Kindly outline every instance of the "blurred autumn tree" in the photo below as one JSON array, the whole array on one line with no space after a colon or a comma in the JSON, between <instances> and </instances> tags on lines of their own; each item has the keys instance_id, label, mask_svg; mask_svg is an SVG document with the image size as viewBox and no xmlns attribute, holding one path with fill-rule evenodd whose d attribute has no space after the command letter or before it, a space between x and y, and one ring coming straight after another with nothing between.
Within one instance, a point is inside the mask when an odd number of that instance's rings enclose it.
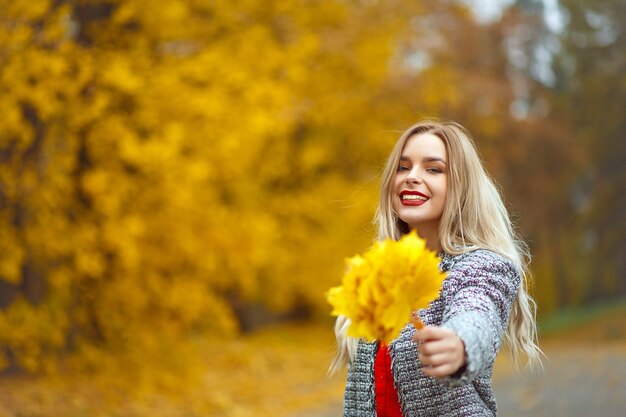
<instances>
[{"instance_id":1,"label":"blurred autumn tree","mask_svg":"<svg viewBox=\"0 0 626 417\"><path fill-rule=\"evenodd\" d=\"M626 197L622 191L626 185L626 117L623 110L626 104L626 3L618 0L586 1L562 0L546 14L544 1L520 0L508 12L502 22L508 29L509 56L515 75L512 79L517 86L517 96L512 109L523 116L525 127L517 136L527 141L525 162L508 173L520 183L515 204L523 214L521 225L533 244L534 268L537 274L536 295L541 309L545 312L626 295Z\"/></svg>"},{"instance_id":2,"label":"blurred autumn tree","mask_svg":"<svg viewBox=\"0 0 626 417\"><path fill-rule=\"evenodd\" d=\"M576 174L570 189L571 198L578 217L572 228L576 237L572 253L576 261L575 266L570 272L580 285L583 301L597 301L609 296L626 295L626 175L626 68L626 3L620 0L580 1L565 0L561 3L568 24L561 37L562 46L554 66L558 81L555 90L555 109L561 118L571 125L584 156L584 165Z\"/></svg>"},{"instance_id":3,"label":"blurred autumn tree","mask_svg":"<svg viewBox=\"0 0 626 417\"><path fill-rule=\"evenodd\" d=\"M575 302L592 290L580 284L592 269L578 271L570 262L576 239L608 231L623 246L623 237L605 219L600 201L612 198L610 183L623 176L619 165L598 174L603 158L616 155L597 151L591 164L585 150L594 151L596 128L602 129L604 150L623 133L624 123L616 103L611 125L603 123L601 107L577 105L586 96L605 100L612 92L623 101L625 94L602 83L606 97L593 87L595 75L605 64L580 72L593 50L579 49L568 31L553 52L555 63L562 62L567 85L549 85L536 74L539 46L559 37L545 28L531 1L513 5L499 21L480 25L461 2L310 0L258 1L149 0L19 1L0 0L0 284L0 341L2 366L46 369L60 352L81 351L97 362L104 352L146 351L192 335L223 335L253 329L275 314L309 317L329 312L322 293L338 281L345 257L365 248L373 237L370 223L376 197L376 177L397 134L422 116L440 116L461 122L474 133L491 172L503 186L506 199L537 254L538 298L547 311ZM582 217L573 208L572 193L589 186L599 193ZM617 66L624 46L620 27L611 45ZM592 256L611 258L623 248L613 253L594 246ZM607 68L603 82L625 83ZM597 113L592 125L584 111ZM607 262L604 274L619 266Z\"/></svg>"},{"instance_id":4,"label":"blurred autumn tree","mask_svg":"<svg viewBox=\"0 0 626 417\"><path fill-rule=\"evenodd\" d=\"M387 146L373 138L381 128L369 111L387 77L395 37L403 32L401 0L375 6L361 3L292 1L183 1L3 1L0 28L0 107L5 115L0 126L2 246L0 335L4 364L34 369L48 366L58 352L100 346L112 352L148 349L195 332L224 334L254 325L256 311L308 313L327 310L322 294L342 269L342 255L362 247L370 238L364 227L371 216L371 197L354 196L355 190L368 184L378 168L380 151Z\"/></svg>"}]
</instances>

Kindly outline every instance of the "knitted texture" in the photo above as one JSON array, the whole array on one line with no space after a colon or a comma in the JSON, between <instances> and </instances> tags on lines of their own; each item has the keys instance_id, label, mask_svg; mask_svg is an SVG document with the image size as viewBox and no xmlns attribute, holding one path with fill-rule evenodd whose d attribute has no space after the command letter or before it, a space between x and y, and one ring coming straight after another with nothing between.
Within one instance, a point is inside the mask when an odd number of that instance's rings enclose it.
<instances>
[{"instance_id":1,"label":"knitted texture","mask_svg":"<svg viewBox=\"0 0 626 417\"><path fill-rule=\"evenodd\" d=\"M427 309L419 310L419 316L426 325L441 326L452 330L464 341L466 353L466 366L461 374L439 379L425 376L421 371L421 365L418 358L418 347L412 338L416 331L410 323L389 346L392 359L392 371L404 417L449 416L496 416L496 404L491 381L494 361L507 326L511 307L521 282L520 274L508 260L489 250L480 249L453 256L444 253L438 268L447 273L439 296ZM353 363L349 366L344 401L344 417L377 417L374 390L374 366L377 344L360 341Z\"/></svg>"}]
</instances>

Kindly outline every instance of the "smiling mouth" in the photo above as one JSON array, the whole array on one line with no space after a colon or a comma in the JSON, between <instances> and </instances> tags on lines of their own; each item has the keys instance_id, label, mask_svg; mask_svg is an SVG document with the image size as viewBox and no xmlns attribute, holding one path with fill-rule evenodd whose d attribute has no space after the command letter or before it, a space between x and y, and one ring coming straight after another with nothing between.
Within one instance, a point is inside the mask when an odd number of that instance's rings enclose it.
<instances>
[{"instance_id":1,"label":"smiling mouth","mask_svg":"<svg viewBox=\"0 0 626 417\"><path fill-rule=\"evenodd\" d=\"M403 194L405 195L401 195L401 200L405 201L408 200L413 200L413 201L417 200L422 201L427 201L428 199L427 197L419 195L411 194Z\"/></svg>"},{"instance_id":2,"label":"smiling mouth","mask_svg":"<svg viewBox=\"0 0 626 417\"><path fill-rule=\"evenodd\" d=\"M415 191L404 190L400 194L401 204L405 206L420 206L430 199L429 197L419 192Z\"/></svg>"}]
</instances>

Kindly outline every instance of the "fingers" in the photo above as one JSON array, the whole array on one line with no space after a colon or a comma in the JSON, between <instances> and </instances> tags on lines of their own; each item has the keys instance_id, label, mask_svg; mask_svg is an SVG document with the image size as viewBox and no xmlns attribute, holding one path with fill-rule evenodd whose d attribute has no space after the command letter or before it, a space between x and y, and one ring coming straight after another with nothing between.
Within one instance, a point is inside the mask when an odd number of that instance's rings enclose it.
<instances>
[{"instance_id":1,"label":"fingers","mask_svg":"<svg viewBox=\"0 0 626 417\"><path fill-rule=\"evenodd\" d=\"M414 339L419 345L419 359L423 366L422 370L425 375L433 377L444 377L455 373L465 363L465 354L464 345L461 339L451 330L434 326L430 326L416 332Z\"/></svg>"},{"instance_id":2,"label":"fingers","mask_svg":"<svg viewBox=\"0 0 626 417\"><path fill-rule=\"evenodd\" d=\"M417 342L421 342L429 340L436 340L445 338L456 334L453 331L445 328L434 326L426 326L416 332L413 338Z\"/></svg>"},{"instance_id":3,"label":"fingers","mask_svg":"<svg viewBox=\"0 0 626 417\"><path fill-rule=\"evenodd\" d=\"M455 346L450 343L439 343L439 346L432 346L433 344L424 343L420 346L419 359L422 364L426 366L436 367L448 364L455 364L462 365L459 363L460 357L458 350Z\"/></svg>"},{"instance_id":4,"label":"fingers","mask_svg":"<svg viewBox=\"0 0 626 417\"><path fill-rule=\"evenodd\" d=\"M437 353L454 351L456 346L454 340L435 340L437 341L420 342L420 354L427 355L436 355Z\"/></svg>"},{"instance_id":5,"label":"fingers","mask_svg":"<svg viewBox=\"0 0 626 417\"><path fill-rule=\"evenodd\" d=\"M423 365L433 367L442 366L451 361L451 354L447 353L439 353L434 355L425 355L421 354L419 355L420 361Z\"/></svg>"},{"instance_id":6,"label":"fingers","mask_svg":"<svg viewBox=\"0 0 626 417\"><path fill-rule=\"evenodd\" d=\"M448 363L439 366L435 366L427 367L422 368L422 373L427 376L432 377L436 377L440 378L448 376L453 374L459 369Z\"/></svg>"}]
</instances>

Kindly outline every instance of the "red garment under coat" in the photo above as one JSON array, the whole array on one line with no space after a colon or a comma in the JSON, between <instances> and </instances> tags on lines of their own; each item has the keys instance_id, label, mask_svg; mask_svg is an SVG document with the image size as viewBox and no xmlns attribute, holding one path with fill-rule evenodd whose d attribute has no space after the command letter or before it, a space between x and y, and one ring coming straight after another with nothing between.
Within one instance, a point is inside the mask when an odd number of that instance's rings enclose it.
<instances>
[{"instance_id":1,"label":"red garment under coat","mask_svg":"<svg viewBox=\"0 0 626 417\"><path fill-rule=\"evenodd\" d=\"M391 366L391 357L387 345L381 343L377 352L374 366L375 388L375 396L377 417L403 417L400 406L397 393L394 382Z\"/></svg>"}]
</instances>

